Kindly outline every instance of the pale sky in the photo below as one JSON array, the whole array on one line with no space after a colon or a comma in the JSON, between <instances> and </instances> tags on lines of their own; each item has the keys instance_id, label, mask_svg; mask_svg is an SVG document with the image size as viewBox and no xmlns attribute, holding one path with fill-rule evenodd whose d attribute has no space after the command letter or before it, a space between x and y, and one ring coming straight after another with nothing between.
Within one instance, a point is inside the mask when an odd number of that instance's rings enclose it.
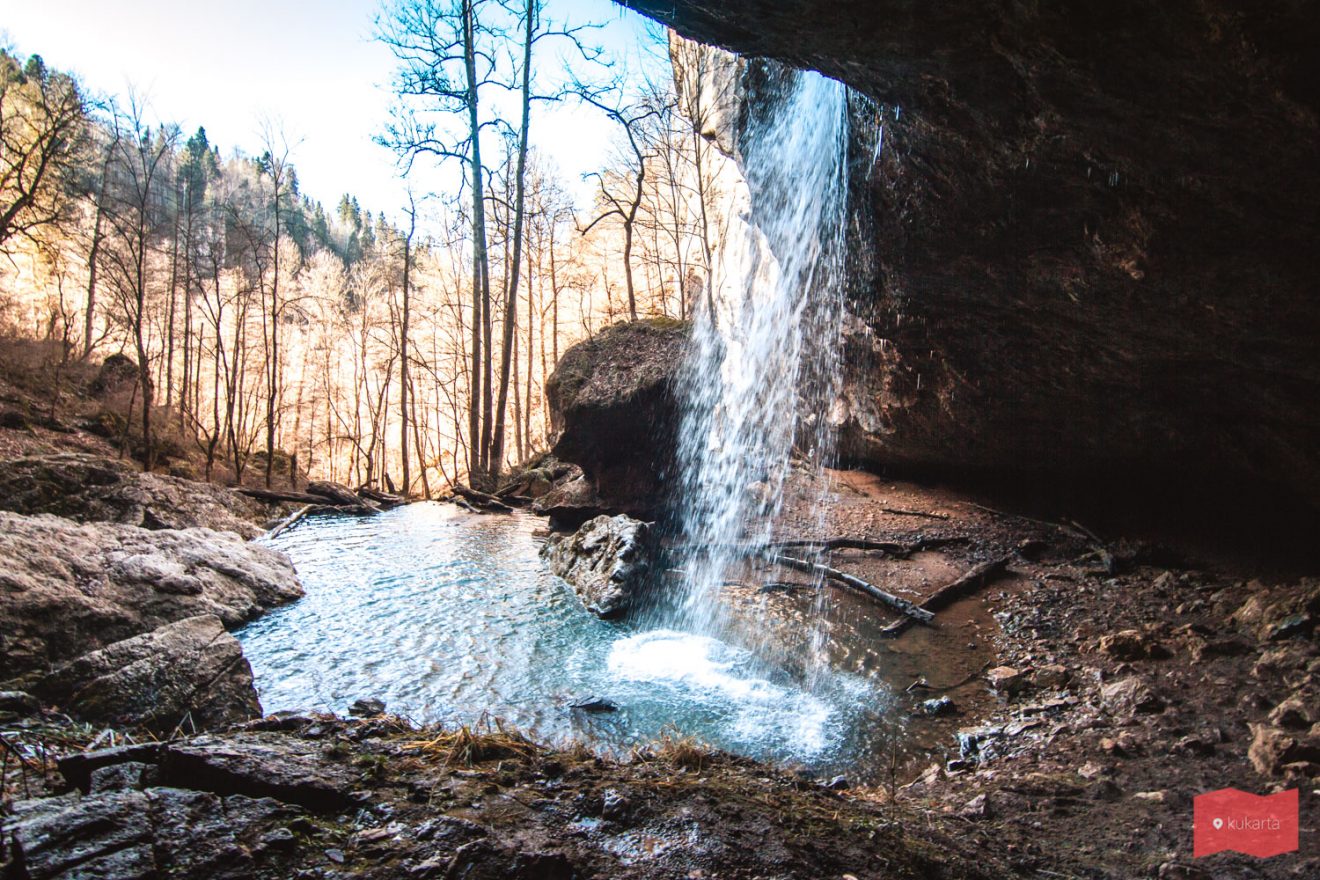
<instances>
[{"instance_id":1,"label":"pale sky","mask_svg":"<svg viewBox=\"0 0 1320 880\"><path fill-rule=\"evenodd\" d=\"M386 48L373 40L375 18L382 8L382 0L214 0L204 3L147 0L0 0L0 39L22 55L39 53L51 67L76 73L91 91L123 98L130 86L147 99L152 117L180 125L186 138L200 125L227 156L237 147L250 154L260 153L262 120L279 121L288 135L302 191L332 209L345 191L356 195L364 208L395 215L404 198L392 154L371 141L388 120L389 83L395 60ZM603 163L615 127L592 107L541 105L533 121L533 140L554 162L582 200L592 191L579 177ZM655 24L606 0L545 0L546 15L558 22L607 24L591 38L613 57L616 70L627 73L655 67L663 62ZM553 51L538 63L557 70L562 64ZM420 190L437 184L420 177Z\"/></svg>"}]
</instances>

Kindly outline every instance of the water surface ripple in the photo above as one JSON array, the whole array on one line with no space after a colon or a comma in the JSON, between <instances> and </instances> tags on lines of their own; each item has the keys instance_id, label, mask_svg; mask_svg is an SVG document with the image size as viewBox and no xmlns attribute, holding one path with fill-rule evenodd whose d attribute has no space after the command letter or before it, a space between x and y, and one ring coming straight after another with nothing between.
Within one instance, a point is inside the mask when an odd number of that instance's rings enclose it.
<instances>
[{"instance_id":1,"label":"water surface ripple","mask_svg":"<svg viewBox=\"0 0 1320 880\"><path fill-rule=\"evenodd\" d=\"M478 723L500 718L553 743L580 740L616 752L668 733L696 738L741 754L796 763L822 770L849 766L865 745L865 730L883 712L882 690L862 676L838 673L810 692L787 672L768 671L745 650L707 636L600 620L583 609L569 586L546 569L533 533L542 521L526 516L474 516L445 505L424 502L366 518L328 516L309 519L271 542L294 559L307 596L246 626L237 634L253 667L265 711L305 709L344 712L357 697L380 697L392 711L419 722ZM588 715L569 706L587 696L605 697L621 707L617 713Z\"/></svg>"}]
</instances>

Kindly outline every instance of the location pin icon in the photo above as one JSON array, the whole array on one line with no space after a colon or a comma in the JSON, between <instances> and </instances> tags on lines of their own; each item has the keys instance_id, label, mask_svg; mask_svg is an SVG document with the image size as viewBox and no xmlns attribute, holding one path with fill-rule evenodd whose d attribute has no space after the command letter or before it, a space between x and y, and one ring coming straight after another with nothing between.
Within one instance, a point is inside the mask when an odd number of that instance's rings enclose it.
<instances>
[{"instance_id":1,"label":"location pin icon","mask_svg":"<svg viewBox=\"0 0 1320 880\"><path fill-rule=\"evenodd\" d=\"M1213 827L1217 830L1223 829L1224 821L1222 818L1215 818L1212 822Z\"/></svg>"}]
</instances>

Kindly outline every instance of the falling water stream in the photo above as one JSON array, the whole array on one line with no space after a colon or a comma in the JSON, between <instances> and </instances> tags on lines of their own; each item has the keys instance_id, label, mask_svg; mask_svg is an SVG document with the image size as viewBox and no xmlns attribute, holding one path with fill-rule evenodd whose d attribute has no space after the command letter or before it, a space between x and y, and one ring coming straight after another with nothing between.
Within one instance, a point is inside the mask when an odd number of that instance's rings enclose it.
<instances>
[{"instance_id":1,"label":"falling water stream","mask_svg":"<svg viewBox=\"0 0 1320 880\"><path fill-rule=\"evenodd\" d=\"M600 621L584 610L568 586L549 573L538 555L530 517L478 517L435 503L413 505L369 518L325 517L307 521L272 541L292 557L307 588L307 598L258 620L240 632L266 710L315 709L343 711L355 697L382 697L392 710L422 722L471 722L497 717L553 741L584 740L610 751L666 735L691 736L732 751L866 777L880 773L899 729L892 695L913 679L913 668L877 651L875 615L857 614L825 636L820 605L833 591L812 589L805 599L730 601L724 590L734 572L770 542L793 461L828 464L833 453L826 413L837 392L847 205L848 94L843 86L818 75L784 69L762 113L746 124L739 145L745 182L709 295L695 316L691 354L681 370L680 498L672 530L678 551L667 599L623 622ZM608 698L620 711L592 716L570 707L587 696Z\"/></svg>"},{"instance_id":2,"label":"falling water stream","mask_svg":"<svg viewBox=\"0 0 1320 880\"><path fill-rule=\"evenodd\" d=\"M826 412L837 395L848 203L847 153L849 140L846 86L815 73L775 67L776 93L762 98L767 110L748 123L739 140L746 190L743 210L721 250L712 297L697 308L689 357L680 374L679 387L684 406L679 438L681 490L676 523L683 585L679 601L659 610L659 615L677 620L676 627L746 644L771 663L796 646L811 648L807 666L815 669L822 652L815 625L804 628L802 645L765 644L758 627L736 627L719 596L732 573L747 560L762 553L771 539L782 505L784 485L794 457L819 465L831 464L833 445Z\"/></svg>"}]
</instances>

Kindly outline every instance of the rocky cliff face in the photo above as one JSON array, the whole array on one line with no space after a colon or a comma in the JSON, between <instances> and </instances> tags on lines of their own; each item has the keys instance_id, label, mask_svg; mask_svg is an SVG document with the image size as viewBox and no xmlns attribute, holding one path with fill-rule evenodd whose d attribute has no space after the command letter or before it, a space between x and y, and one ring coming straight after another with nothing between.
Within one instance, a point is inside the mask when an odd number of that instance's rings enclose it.
<instances>
[{"instance_id":1,"label":"rocky cliff face","mask_svg":"<svg viewBox=\"0 0 1320 880\"><path fill-rule=\"evenodd\" d=\"M1117 2L911 4L905 0L623 0L692 38L810 68L842 80L876 101L866 124L884 131L879 159L855 162L854 183L866 249L846 331L847 386L840 421L843 454L872 465L980 473L1028 470L1052 474L1152 470L1187 475L1215 471L1262 482L1320 506L1320 305L1315 279L1320 276L1319 67L1320 3L1253 4L1238 0L1124 0Z\"/></svg>"}]
</instances>

